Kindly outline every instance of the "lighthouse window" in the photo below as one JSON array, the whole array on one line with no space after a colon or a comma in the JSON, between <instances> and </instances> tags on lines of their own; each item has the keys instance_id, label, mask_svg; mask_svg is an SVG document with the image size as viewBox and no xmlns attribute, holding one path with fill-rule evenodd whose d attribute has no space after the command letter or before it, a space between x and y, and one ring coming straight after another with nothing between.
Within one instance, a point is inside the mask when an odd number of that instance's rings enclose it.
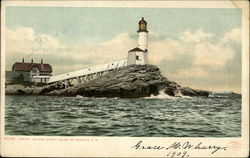
<instances>
[{"instance_id":1,"label":"lighthouse window","mask_svg":"<svg viewBox=\"0 0 250 158\"><path fill-rule=\"evenodd\" d=\"M146 25L144 24L140 24L139 26L139 30L144 31L146 30Z\"/></svg>"},{"instance_id":2,"label":"lighthouse window","mask_svg":"<svg viewBox=\"0 0 250 158\"><path fill-rule=\"evenodd\" d=\"M136 56L136 60L139 60L139 56Z\"/></svg>"}]
</instances>

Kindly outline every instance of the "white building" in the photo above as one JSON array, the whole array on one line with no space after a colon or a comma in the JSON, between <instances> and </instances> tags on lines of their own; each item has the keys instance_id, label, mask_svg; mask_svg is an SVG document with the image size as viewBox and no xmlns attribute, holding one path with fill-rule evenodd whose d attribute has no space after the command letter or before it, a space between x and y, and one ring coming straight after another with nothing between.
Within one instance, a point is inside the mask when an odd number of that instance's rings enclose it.
<instances>
[{"instance_id":1,"label":"white building","mask_svg":"<svg viewBox=\"0 0 250 158\"><path fill-rule=\"evenodd\" d=\"M128 52L127 64L130 65L143 65L148 64L148 38L147 23L144 19L143 17L139 22L138 24L139 26L138 32L138 36L137 47L133 49Z\"/></svg>"}]
</instances>

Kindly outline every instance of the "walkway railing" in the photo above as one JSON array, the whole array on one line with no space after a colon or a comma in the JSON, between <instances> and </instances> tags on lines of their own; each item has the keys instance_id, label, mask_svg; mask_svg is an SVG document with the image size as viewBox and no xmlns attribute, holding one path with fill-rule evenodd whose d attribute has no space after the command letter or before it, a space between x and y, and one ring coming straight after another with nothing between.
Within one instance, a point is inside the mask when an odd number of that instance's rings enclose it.
<instances>
[{"instance_id":1,"label":"walkway railing","mask_svg":"<svg viewBox=\"0 0 250 158\"><path fill-rule=\"evenodd\" d=\"M77 79L77 81L78 83L85 79L86 78L93 78L93 75L99 77L104 74L112 70L114 70L123 67L127 66L127 59L123 59L125 60L122 60L105 64L92 67L84 69L74 71L61 74L53 76L50 77L48 82L47 83L63 82L65 83L68 81L75 79Z\"/></svg>"}]
</instances>

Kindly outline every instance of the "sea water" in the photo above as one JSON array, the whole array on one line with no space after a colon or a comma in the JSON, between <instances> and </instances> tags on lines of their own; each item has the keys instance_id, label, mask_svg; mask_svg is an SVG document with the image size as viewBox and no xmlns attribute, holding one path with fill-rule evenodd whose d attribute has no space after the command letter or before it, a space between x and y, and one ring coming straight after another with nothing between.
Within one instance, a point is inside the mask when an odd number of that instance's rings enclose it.
<instances>
[{"instance_id":1,"label":"sea water","mask_svg":"<svg viewBox=\"0 0 250 158\"><path fill-rule=\"evenodd\" d=\"M145 98L133 99L109 98L87 98L79 96L75 97L30 96L5 96L5 135L33 135L56 136L116 136L139 137L241 137L241 95L231 94L217 94L207 97L172 97L161 94L158 96L153 96Z\"/></svg>"}]
</instances>

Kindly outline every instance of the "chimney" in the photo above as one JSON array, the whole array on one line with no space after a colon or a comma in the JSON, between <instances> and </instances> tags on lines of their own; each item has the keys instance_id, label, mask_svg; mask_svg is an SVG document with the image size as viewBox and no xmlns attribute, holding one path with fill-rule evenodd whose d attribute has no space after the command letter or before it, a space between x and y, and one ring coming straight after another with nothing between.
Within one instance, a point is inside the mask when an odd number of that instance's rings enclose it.
<instances>
[{"instance_id":1,"label":"chimney","mask_svg":"<svg viewBox=\"0 0 250 158\"><path fill-rule=\"evenodd\" d=\"M43 64L43 59L41 59L41 64Z\"/></svg>"},{"instance_id":2,"label":"chimney","mask_svg":"<svg viewBox=\"0 0 250 158\"><path fill-rule=\"evenodd\" d=\"M31 63L33 63L33 59L32 57Z\"/></svg>"},{"instance_id":3,"label":"chimney","mask_svg":"<svg viewBox=\"0 0 250 158\"><path fill-rule=\"evenodd\" d=\"M24 63L24 57L22 60L22 63Z\"/></svg>"}]
</instances>

